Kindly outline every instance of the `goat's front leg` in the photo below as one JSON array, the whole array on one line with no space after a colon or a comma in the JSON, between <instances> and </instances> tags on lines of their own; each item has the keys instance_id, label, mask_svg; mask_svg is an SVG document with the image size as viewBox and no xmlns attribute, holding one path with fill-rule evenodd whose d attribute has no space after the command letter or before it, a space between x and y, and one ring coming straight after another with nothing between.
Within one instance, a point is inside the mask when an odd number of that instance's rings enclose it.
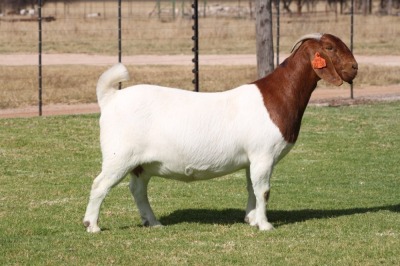
<instances>
[{"instance_id":1,"label":"goat's front leg","mask_svg":"<svg viewBox=\"0 0 400 266\"><path fill-rule=\"evenodd\" d=\"M270 189L270 177L272 173L273 167L273 160L264 159L262 160L258 160L251 162L249 174L247 172L246 176L250 175L250 177L247 177L248 183L248 189L249 195L245 221L249 223L252 226L257 226L261 230L272 230L273 226L268 222L266 214L266 205L269 197ZM254 194L251 195L252 190Z\"/></svg>"},{"instance_id":2,"label":"goat's front leg","mask_svg":"<svg viewBox=\"0 0 400 266\"><path fill-rule=\"evenodd\" d=\"M255 220L255 216L256 200L255 196L251 179L250 171L250 167L247 167L246 170L246 178L247 184L248 198L246 210L245 222L250 224Z\"/></svg>"},{"instance_id":3,"label":"goat's front leg","mask_svg":"<svg viewBox=\"0 0 400 266\"><path fill-rule=\"evenodd\" d=\"M130 183L130 190L132 194L141 216L142 224L145 226L163 226L156 218L150 205L148 198L147 192L147 188L150 178L144 171L139 177L132 173Z\"/></svg>"}]
</instances>

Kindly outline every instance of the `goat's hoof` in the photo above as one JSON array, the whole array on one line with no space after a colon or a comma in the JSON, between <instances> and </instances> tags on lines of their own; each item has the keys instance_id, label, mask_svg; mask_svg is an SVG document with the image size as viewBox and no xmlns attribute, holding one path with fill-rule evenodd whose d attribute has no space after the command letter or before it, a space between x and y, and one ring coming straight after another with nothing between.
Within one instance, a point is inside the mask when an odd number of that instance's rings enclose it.
<instances>
[{"instance_id":1,"label":"goat's hoof","mask_svg":"<svg viewBox=\"0 0 400 266\"><path fill-rule=\"evenodd\" d=\"M251 226L257 226L255 215L255 214L254 210L250 212L245 216L244 221L247 223Z\"/></svg>"},{"instance_id":2,"label":"goat's hoof","mask_svg":"<svg viewBox=\"0 0 400 266\"><path fill-rule=\"evenodd\" d=\"M263 223L259 223L258 226L259 230L262 231L269 231L274 230L274 228L272 224L268 222L261 222Z\"/></svg>"},{"instance_id":3,"label":"goat's hoof","mask_svg":"<svg viewBox=\"0 0 400 266\"><path fill-rule=\"evenodd\" d=\"M163 227L163 225L158 221L157 220L155 221L149 222L151 221L145 220L143 221L142 222L143 226L146 227Z\"/></svg>"},{"instance_id":4,"label":"goat's hoof","mask_svg":"<svg viewBox=\"0 0 400 266\"><path fill-rule=\"evenodd\" d=\"M150 223L149 224L150 227L159 228L164 226L160 223L160 222L156 220L157 221L154 221Z\"/></svg>"},{"instance_id":5,"label":"goat's hoof","mask_svg":"<svg viewBox=\"0 0 400 266\"><path fill-rule=\"evenodd\" d=\"M274 228L272 224L266 221L259 221L250 215L249 215L245 217L245 222L249 224L250 226L257 227L261 231L267 231L274 230Z\"/></svg>"},{"instance_id":6,"label":"goat's hoof","mask_svg":"<svg viewBox=\"0 0 400 266\"><path fill-rule=\"evenodd\" d=\"M91 225L89 221L84 221L83 223L86 228L86 231L89 233L97 233L101 231L101 229L96 225Z\"/></svg>"},{"instance_id":7,"label":"goat's hoof","mask_svg":"<svg viewBox=\"0 0 400 266\"><path fill-rule=\"evenodd\" d=\"M153 225L150 227L157 228L162 228L165 226L160 223L157 224Z\"/></svg>"},{"instance_id":8,"label":"goat's hoof","mask_svg":"<svg viewBox=\"0 0 400 266\"><path fill-rule=\"evenodd\" d=\"M97 233L101 231L101 229L97 226L90 226L86 228L87 232L90 233Z\"/></svg>"}]
</instances>

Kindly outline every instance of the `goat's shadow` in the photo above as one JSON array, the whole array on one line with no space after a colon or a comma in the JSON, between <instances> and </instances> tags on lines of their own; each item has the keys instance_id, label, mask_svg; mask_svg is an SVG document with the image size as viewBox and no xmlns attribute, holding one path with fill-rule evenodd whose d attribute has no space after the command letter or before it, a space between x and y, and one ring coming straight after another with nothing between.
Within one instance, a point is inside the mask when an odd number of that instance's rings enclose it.
<instances>
[{"instance_id":1,"label":"goat's shadow","mask_svg":"<svg viewBox=\"0 0 400 266\"><path fill-rule=\"evenodd\" d=\"M366 208L337 209L331 210L316 210L312 209L294 210L272 210L267 212L268 220L276 227L284 225L307 221L307 220L332 218L357 214L361 214L371 212L388 211L400 213L400 204L396 205L392 205ZM236 209L213 210L209 209L187 209L183 210L177 210L168 215L162 216L159 221L164 225L170 225L182 223L220 224L227 224L227 225L240 223L244 223L244 218L245 214L244 210Z\"/></svg>"}]
</instances>

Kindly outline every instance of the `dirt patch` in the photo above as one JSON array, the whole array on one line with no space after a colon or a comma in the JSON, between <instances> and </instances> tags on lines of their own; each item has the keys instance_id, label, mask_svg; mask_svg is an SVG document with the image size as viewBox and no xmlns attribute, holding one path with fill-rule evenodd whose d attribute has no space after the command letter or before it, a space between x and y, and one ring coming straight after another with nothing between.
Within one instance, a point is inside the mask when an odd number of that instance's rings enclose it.
<instances>
[{"instance_id":1,"label":"dirt patch","mask_svg":"<svg viewBox=\"0 0 400 266\"><path fill-rule=\"evenodd\" d=\"M44 116L63 115L82 114L99 113L100 110L97 103L91 103L89 104L58 104L46 105L42 106L42 115ZM7 118L28 117L32 117L39 116L39 106L29 106L28 107L8 109L0 109L0 118Z\"/></svg>"}]
</instances>

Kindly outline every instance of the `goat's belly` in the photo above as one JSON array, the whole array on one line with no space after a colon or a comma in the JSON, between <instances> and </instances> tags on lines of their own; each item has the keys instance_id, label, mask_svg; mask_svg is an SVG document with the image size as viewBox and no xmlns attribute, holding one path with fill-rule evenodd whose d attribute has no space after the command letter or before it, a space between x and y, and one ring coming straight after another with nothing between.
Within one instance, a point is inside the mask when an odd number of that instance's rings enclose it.
<instances>
[{"instance_id":1,"label":"goat's belly","mask_svg":"<svg viewBox=\"0 0 400 266\"><path fill-rule=\"evenodd\" d=\"M240 162L232 162L224 164L208 163L174 163L162 162L164 163L156 162L147 164L143 166L143 169L150 175L187 182L206 180L226 175L236 171L244 168L248 165L247 160L244 160Z\"/></svg>"}]
</instances>

